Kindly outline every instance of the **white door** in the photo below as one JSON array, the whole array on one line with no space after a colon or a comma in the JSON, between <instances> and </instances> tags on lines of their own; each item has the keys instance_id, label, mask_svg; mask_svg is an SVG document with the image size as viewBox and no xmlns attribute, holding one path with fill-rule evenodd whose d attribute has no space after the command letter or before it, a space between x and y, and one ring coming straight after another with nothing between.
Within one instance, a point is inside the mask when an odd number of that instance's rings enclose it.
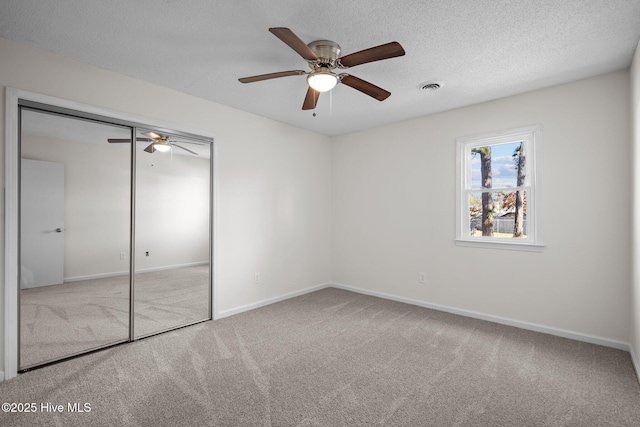
<instances>
[{"instance_id":1,"label":"white door","mask_svg":"<svg viewBox=\"0 0 640 427\"><path fill-rule=\"evenodd\" d=\"M64 253L64 164L59 163L22 159L21 166L21 210L20 215L21 225L20 229L21 277L21 288L23 289L63 283Z\"/></svg>"}]
</instances>

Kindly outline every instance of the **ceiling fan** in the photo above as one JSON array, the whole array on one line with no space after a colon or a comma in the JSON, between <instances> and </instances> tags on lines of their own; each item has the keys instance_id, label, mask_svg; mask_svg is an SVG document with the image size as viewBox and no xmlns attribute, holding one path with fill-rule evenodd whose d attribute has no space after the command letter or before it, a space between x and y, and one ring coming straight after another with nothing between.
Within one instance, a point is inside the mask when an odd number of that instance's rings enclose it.
<instances>
[{"instance_id":1,"label":"ceiling fan","mask_svg":"<svg viewBox=\"0 0 640 427\"><path fill-rule=\"evenodd\" d=\"M307 82L309 86L302 106L302 110L310 110L316 107L320 93L333 89L338 83L342 83L376 99L382 101L389 97L391 93L371 83L346 73L334 74L335 68L344 69L367 63L405 55L405 51L397 41L377 46L340 57L341 49L337 43L327 40L319 40L306 44L289 29L281 27L269 28L269 31L298 53L302 58L306 60L311 70L310 72L299 70L285 71L240 78L240 83L248 83L282 77L300 75L307 75Z\"/></svg>"},{"instance_id":2,"label":"ceiling fan","mask_svg":"<svg viewBox=\"0 0 640 427\"><path fill-rule=\"evenodd\" d=\"M145 152L152 153L155 151L163 152L167 152L173 147L177 147L194 155L198 155L198 153L186 148L171 141L171 137L168 135L164 135L149 131L143 134L150 138L146 138L137 137L135 141L142 142L151 142L151 144L144 149ZM108 143L130 143L132 139L108 139Z\"/></svg>"}]
</instances>

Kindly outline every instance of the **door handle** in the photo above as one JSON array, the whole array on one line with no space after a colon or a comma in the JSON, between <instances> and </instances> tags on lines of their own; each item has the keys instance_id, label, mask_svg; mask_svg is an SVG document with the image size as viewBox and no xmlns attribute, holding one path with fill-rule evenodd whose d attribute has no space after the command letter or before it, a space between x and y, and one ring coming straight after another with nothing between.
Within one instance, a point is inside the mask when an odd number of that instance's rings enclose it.
<instances>
[{"instance_id":1,"label":"door handle","mask_svg":"<svg viewBox=\"0 0 640 427\"><path fill-rule=\"evenodd\" d=\"M54 230L58 233L62 232L64 230L61 228L57 228Z\"/></svg>"}]
</instances>

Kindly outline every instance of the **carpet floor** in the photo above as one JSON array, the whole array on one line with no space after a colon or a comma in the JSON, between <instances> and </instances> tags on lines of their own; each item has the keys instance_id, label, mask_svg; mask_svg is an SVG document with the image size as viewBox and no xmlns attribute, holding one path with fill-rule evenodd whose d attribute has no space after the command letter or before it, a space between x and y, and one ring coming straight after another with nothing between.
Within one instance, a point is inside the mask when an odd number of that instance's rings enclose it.
<instances>
[{"instance_id":1,"label":"carpet floor","mask_svg":"<svg viewBox=\"0 0 640 427\"><path fill-rule=\"evenodd\" d=\"M129 275L72 282L56 285L20 290L20 365L21 369L115 343L128 340L129 334ZM135 336L139 337L209 318L209 269L207 265L201 265L136 274L135 311Z\"/></svg>"},{"instance_id":2,"label":"carpet floor","mask_svg":"<svg viewBox=\"0 0 640 427\"><path fill-rule=\"evenodd\" d=\"M627 352L478 320L332 288L322 290L220 320L202 323L31 371L0 384L2 402L35 403L36 413L0 413L0 425L8 426L365 426L640 426L640 387ZM52 412L48 403L62 406L62 412ZM91 409L85 412L69 411L75 408Z\"/></svg>"}]
</instances>

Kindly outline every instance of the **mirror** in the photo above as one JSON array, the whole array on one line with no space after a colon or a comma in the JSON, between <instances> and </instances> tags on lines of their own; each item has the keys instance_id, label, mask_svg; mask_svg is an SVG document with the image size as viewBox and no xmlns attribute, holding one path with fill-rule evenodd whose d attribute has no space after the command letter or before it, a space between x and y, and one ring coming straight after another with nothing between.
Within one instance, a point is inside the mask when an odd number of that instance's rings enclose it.
<instances>
[{"instance_id":1,"label":"mirror","mask_svg":"<svg viewBox=\"0 0 640 427\"><path fill-rule=\"evenodd\" d=\"M210 243L211 145L200 141L151 129L139 129L136 136L136 211L135 234L136 253L135 264L135 308L134 329L136 338L150 335L210 318Z\"/></svg>"},{"instance_id":2,"label":"mirror","mask_svg":"<svg viewBox=\"0 0 640 427\"><path fill-rule=\"evenodd\" d=\"M209 139L109 123L20 106L20 178L19 371L90 351L211 319L211 281L212 153ZM132 146L131 138L134 131L136 143ZM129 274L133 264L136 273ZM130 254L132 243L136 250Z\"/></svg>"},{"instance_id":3,"label":"mirror","mask_svg":"<svg viewBox=\"0 0 640 427\"><path fill-rule=\"evenodd\" d=\"M130 230L130 144L109 144L106 138L131 138L130 128L96 122L23 108L21 112L20 257L20 369L26 368L127 340L129 336L129 301L130 287L129 264Z\"/></svg>"}]
</instances>

